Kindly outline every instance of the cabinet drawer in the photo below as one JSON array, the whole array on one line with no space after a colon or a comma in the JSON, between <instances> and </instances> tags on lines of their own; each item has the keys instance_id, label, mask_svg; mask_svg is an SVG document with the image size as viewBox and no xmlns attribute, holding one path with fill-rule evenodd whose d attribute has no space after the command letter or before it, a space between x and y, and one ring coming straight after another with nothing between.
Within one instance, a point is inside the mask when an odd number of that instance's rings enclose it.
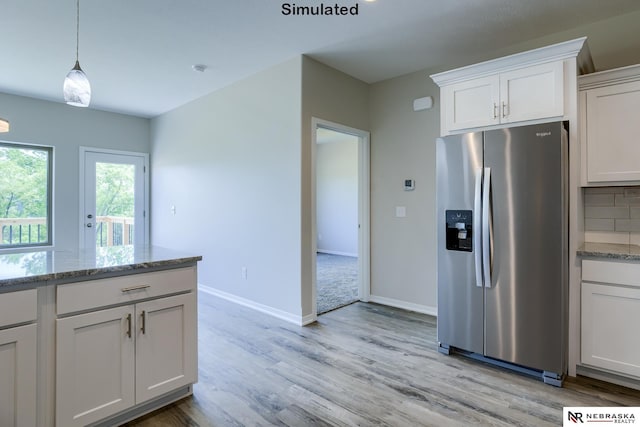
<instances>
[{"instance_id":1,"label":"cabinet drawer","mask_svg":"<svg viewBox=\"0 0 640 427\"><path fill-rule=\"evenodd\" d=\"M33 321L37 319L37 289L31 289L29 290L12 292L0 294L0 329L11 325Z\"/></svg>"},{"instance_id":2,"label":"cabinet drawer","mask_svg":"<svg viewBox=\"0 0 640 427\"><path fill-rule=\"evenodd\" d=\"M59 285L57 287L57 314L60 315L107 306L132 302L143 299L156 297L174 293L195 290L197 285L196 266L184 268L174 269L85 281Z\"/></svg>"},{"instance_id":3,"label":"cabinet drawer","mask_svg":"<svg viewBox=\"0 0 640 427\"><path fill-rule=\"evenodd\" d=\"M635 263L627 261L610 261L588 260L583 260L582 265L582 280L585 281L616 284L630 286L640 287L640 263Z\"/></svg>"}]
</instances>

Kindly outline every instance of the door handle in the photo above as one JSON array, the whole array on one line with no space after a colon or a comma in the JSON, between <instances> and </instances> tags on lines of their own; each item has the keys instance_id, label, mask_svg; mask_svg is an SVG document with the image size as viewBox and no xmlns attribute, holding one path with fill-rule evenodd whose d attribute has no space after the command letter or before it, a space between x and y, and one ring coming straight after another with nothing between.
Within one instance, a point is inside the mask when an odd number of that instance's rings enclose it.
<instances>
[{"instance_id":1,"label":"door handle","mask_svg":"<svg viewBox=\"0 0 640 427\"><path fill-rule=\"evenodd\" d=\"M481 225L482 211L482 197L481 193L482 185L482 168L477 168L475 174L475 189L473 221L473 248L475 259L475 267L476 287L483 287L482 264L482 229Z\"/></svg>"},{"instance_id":2,"label":"door handle","mask_svg":"<svg viewBox=\"0 0 640 427\"><path fill-rule=\"evenodd\" d=\"M498 119L498 106L494 101L493 106L493 117L494 119Z\"/></svg>"},{"instance_id":3,"label":"door handle","mask_svg":"<svg viewBox=\"0 0 640 427\"><path fill-rule=\"evenodd\" d=\"M142 334L145 334L146 332L146 314L144 310L141 313L141 327L140 329Z\"/></svg>"},{"instance_id":4,"label":"door handle","mask_svg":"<svg viewBox=\"0 0 640 427\"><path fill-rule=\"evenodd\" d=\"M126 334L128 338L131 338L132 334L132 317L130 313L127 316L127 324L128 322L127 330Z\"/></svg>"},{"instance_id":5,"label":"door handle","mask_svg":"<svg viewBox=\"0 0 640 427\"><path fill-rule=\"evenodd\" d=\"M484 276L484 285L487 289L492 287L491 276L491 252L490 218L491 212L490 201L491 179L491 168L484 168L484 175L482 201L482 265Z\"/></svg>"},{"instance_id":6,"label":"door handle","mask_svg":"<svg viewBox=\"0 0 640 427\"><path fill-rule=\"evenodd\" d=\"M505 102L502 102L502 117L505 118L506 118L508 114L507 114L506 110L507 106Z\"/></svg>"}]
</instances>

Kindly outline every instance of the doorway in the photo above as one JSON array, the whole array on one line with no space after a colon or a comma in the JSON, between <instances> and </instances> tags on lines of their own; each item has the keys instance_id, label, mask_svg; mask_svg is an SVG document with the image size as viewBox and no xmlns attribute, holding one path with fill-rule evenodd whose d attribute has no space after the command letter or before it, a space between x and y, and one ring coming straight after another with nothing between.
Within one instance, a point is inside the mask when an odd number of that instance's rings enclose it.
<instances>
[{"instance_id":1,"label":"doorway","mask_svg":"<svg viewBox=\"0 0 640 427\"><path fill-rule=\"evenodd\" d=\"M315 266L314 285L314 308L318 315L358 301L367 301L369 296L369 172L369 136L368 132L325 121L314 119L313 125L314 147L314 188L315 192L314 243Z\"/></svg>"},{"instance_id":2,"label":"doorway","mask_svg":"<svg viewBox=\"0 0 640 427\"><path fill-rule=\"evenodd\" d=\"M148 220L147 216L148 206L148 154L97 149L80 147L80 218L81 225L80 246L88 249L105 247L148 244Z\"/></svg>"}]
</instances>

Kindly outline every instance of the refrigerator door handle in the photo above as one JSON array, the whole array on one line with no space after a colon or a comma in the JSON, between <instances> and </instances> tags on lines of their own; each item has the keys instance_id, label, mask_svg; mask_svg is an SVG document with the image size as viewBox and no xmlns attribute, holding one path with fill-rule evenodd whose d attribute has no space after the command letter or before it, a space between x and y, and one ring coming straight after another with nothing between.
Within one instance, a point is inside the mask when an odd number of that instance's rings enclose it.
<instances>
[{"instance_id":1,"label":"refrigerator door handle","mask_svg":"<svg viewBox=\"0 0 640 427\"><path fill-rule=\"evenodd\" d=\"M491 212L490 201L491 177L491 168L484 168L484 174L482 198L482 268L484 275L484 285L487 289L492 287L491 274L491 256L490 252L491 248L490 223L490 216Z\"/></svg>"},{"instance_id":2,"label":"refrigerator door handle","mask_svg":"<svg viewBox=\"0 0 640 427\"><path fill-rule=\"evenodd\" d=\"M476 287L483 287L482 262L482 228L481 223L482 219L482 196L481 192L482 188L482 168L477 168L475 172L475 191L473 217L473 244L475 259L475 271Z\"/></svg>"}]
</instances>

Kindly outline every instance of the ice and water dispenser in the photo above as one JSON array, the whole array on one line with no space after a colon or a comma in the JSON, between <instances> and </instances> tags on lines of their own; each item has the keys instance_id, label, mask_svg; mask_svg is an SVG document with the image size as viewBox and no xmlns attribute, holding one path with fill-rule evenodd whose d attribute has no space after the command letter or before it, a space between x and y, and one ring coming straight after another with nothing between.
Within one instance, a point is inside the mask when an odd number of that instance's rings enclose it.
<instances>
[{"instance_id":1,"label":"ice and water dispenser","mask_svg":"<svg viewBox=\"0 0 640 427\"><path fill-rule=\"evenodd\" d=\"M446 222L446 249L450 250L472 252L472 243L473 231L472 220L473 216L471 210L445 210Z\"/></svg>"}]
</instances>

